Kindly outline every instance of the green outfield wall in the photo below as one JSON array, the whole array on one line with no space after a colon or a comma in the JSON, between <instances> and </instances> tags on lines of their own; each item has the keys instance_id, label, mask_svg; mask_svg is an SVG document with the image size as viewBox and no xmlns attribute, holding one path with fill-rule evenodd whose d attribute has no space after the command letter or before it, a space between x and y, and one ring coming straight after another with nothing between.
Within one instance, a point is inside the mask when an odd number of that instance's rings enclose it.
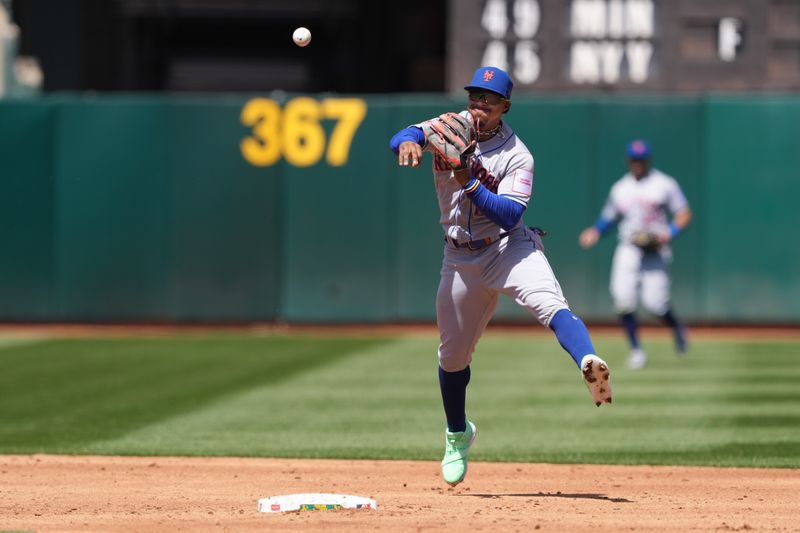
<instances>
[{"instance_id":1,"label":"green outfield wall","mask_svg":"<svg viewBox=\"0 0 800 533\"><path fill-rule=\"evenodd\" d=\"M428 157L420 169L399 168L387 142L396 130L447 110L461 109L461 101L438 96L401 95L363 98L335 95L181 97L67 96L0 102L0 321L215 321L368 322L432 320L443 243ZM525 221L547 229L546 251L573 309L589 320L612 320L608 281L614 238L609 236L590 252L579 248L577 234L596 218L612 182L625 173L624 145L636 136L652 142L655 166L679 179L695 212L695 221L674 245L674 299L681 314L693 321L775 322L800 323L800 251L791 245L800 226L800 96L707 96L699 97L518 97L507 119L535 155L535 192ZM507 300L498 308L498 319L525 320L526 315Z\"/></svg>"}]
</instances>

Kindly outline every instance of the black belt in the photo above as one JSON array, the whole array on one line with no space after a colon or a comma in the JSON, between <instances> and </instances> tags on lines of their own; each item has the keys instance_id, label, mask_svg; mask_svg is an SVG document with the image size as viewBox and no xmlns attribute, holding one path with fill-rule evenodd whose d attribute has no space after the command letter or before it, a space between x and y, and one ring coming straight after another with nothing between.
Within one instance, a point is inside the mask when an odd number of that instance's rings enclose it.
<instances>
[{"instance_id":1,"label":"black belt","mask_svg":"<svg viewBox=\"0 0 800 533\"><path fill-rule=\"evenodd\" d=\"M513 232L509 231L510 232L502 232L494 239L489 237L464 243L460 243L451 238L445 236L445 241L460 249L465 248L473 251L478 250L490 245L511 234ZM540 228L531 226L529 229L541 237L547 236L547 232Z\"/></svg>"},{"instance_id":2,"label":"black belt","mask_svg":"<svg viewBox=\"0 0 800 533\"><path fill-rule=\"evenodd\" d=\"M502 232L495 238L487 237L483 239L480 239L464 243L460 243L449 237L445 237L445 241L460 249L465 248L474 251L479 250L494 243L507 236L512 232Z\"/></svg>"}]
</instances>

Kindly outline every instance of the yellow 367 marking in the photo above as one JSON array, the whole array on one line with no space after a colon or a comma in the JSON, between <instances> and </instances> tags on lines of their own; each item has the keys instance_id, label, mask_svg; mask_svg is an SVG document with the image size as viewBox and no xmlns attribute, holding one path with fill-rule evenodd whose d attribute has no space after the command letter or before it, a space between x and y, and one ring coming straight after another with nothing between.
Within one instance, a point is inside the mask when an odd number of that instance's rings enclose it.
<instances>
[{"instance_id":1,"label":"yellow 367 marking","mask_svg":"<svg viewBox=\"0 0 800 533\"><path fill-rule=\"evenodd\" d=\"M247 102L241 112L241 124L251 128L251 135L243 139L240 144L242 154L246 161L255 166L271 166L278 162L282 156L293 166L306 167L318 163L324 154L328 164L332 166L342 166L346 164L354 135L367 113L367 106L365 100L354 98L341 99L327 98L321 101L308 97L297 97L288 101L282 110L277 102L264 98L255 98ZM337 121L328 140L321 122L328 119Z\"/></svg>"}]
</instances>

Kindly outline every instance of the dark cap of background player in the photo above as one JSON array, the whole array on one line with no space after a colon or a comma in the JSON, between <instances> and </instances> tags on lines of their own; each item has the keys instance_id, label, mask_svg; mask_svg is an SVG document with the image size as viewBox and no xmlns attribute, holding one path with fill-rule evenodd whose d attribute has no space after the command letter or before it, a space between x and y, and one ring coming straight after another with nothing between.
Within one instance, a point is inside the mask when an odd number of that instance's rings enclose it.
<instances>
[{"instance_id":1,"label":"dark cap of background player","mask_svg":"<svg viewBox=\"0 0 800 533\"><path fill-rule=\"evenodd\" d=\"M468 91L473 90L487 90L495 93L507 99L510 99L513 83L510 77L504 70L491 66L482 66L476 70L470 82L464 89Z\"/></svg>"},{"instance_id":2,"label":"dark cap of background player","mask_svg":"<svg viewBox=\"0 0 800 533\"><path fill-rule=\"evenodd\" d=\"M650 158L651 152L649 145L644 140L638 139L629 143L626 148L627 157L632 160L647 160Z\"/></svg>"}]
</instances>

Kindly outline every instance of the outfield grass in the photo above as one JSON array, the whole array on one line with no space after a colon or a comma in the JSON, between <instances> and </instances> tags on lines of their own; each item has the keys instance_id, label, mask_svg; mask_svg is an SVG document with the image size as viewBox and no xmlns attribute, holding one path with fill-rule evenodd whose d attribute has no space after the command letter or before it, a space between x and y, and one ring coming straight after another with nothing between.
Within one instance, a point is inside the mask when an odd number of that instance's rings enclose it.
<instances>
[{"instance_id":1,"label":"outfield grass","mask_svg":"<svg viewBox=\"0 0 800 533\"><path fill-rule=\"evenodd\" d=\"M358 458L439 459L443 443L443 420L436 374L436 337L362 338L216 334L143 339L73 339L15 342L0 340L0 453L80 453L140 455L193 455ZM596 337L597 348L613 368L614 405L595 408L574 364L552 337L488 332L477 348L468 400L468 413L480 430L472 457L476 460L573 463L675 464L776 467L800 467L800 341L695 340L690 355L678 360L667 340L647 340L651 363L644 371L628 371L623 365L626 349L618 335Z\"/></svg>"}]
</instances>

